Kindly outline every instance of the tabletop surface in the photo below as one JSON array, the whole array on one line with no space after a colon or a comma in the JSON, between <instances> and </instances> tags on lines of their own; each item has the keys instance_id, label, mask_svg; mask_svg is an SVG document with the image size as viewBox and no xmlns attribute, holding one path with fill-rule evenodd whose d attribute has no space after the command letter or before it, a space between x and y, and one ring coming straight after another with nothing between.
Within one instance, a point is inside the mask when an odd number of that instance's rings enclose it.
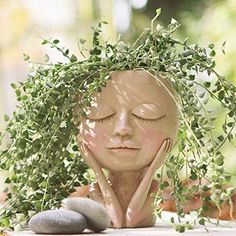
<instances>
[{"instance_id":1,"label":"tabletop surface","mask_svg":"<svg viewBox=\"0 0 236 236\"><path fill-rule=\"evenodd\" d=\"M142 236L153 235L160 236L169 235L173 236L176 235L180 235L170 224L170 218L173 217L177 220L177 214L168 212L163 212L162 219L158 219L156 223L155 227L140 228L130 229L112 229L110 228L100 233L93 233L89 230L85 230L82 234L73 234L73 236L82 235L96 236L101 235L105 235L110 236L108 235L123 236L135 236L133 235ZM205 236L219 235L236 236L236 222L230 221L220 221L220 226L215 226L217 225L207 223L206 225L208 230L208 233L204 227L205 226L198 225L194 226L193 230L188 230L182 234L183 236L196 235L207 235ZM21 236L26 235L24 236L37 235L30 231L23 231L19 232L8 232L6 236ZM194 219L189 216L185 219L191 222ZM39 235L46 235L44 234L36 234ZM64 236L61 233L60 236Z\"/></svg>"}]
</instances>

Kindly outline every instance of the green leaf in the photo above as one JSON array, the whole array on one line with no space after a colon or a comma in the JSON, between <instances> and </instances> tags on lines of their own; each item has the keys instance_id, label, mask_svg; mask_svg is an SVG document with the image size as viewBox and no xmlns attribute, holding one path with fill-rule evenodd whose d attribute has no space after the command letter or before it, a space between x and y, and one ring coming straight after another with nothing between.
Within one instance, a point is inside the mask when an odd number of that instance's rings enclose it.
<instances>
[{"instance_id":1,"label":"green leaf","mask_svg":"<svg viewBox=\"0 0 236 236\"><path fill-rule=\"evenodd\" d=\"M199 187L197 185L193 185L192 188L193 193L194 192L198 192L199 191Z\"/></svg>"},{"instance_id":2,"label":"green leaf","mask_svg":"<svg viewBox=\"0 0 236 236\"><path fill-rule=\"evenodd\" d=\"M211 84L210 82L204 82L203 84L206 88L210 88Z\"/></svg>"},{"instance_id":3,"label":"green leaf","mask_svg":"<svg viewBox=\"0 0 236 236\"><path fill-rule=\"evenodd\" d=\"M14 89L18 88L16 87L18 86L14 83L11 83L10 86Z\"/></svg>"},{"instance_id":4,"label":"green leaf","mask_svg":"<svg viewBox=\"0 0 236 236\"><path fill-rule=\"evenodd\" d=\"M10 117L9 119L9 115L8 117L5 113L4 117L4 121L7 121L5 122L9 121Z\"/></svg>"},{"instance_id":5,"label":"green leaf","mask_svg":"<svg viewBox=\"0 0 236 236\"><path fill-rule=\"evenodd\" d=\"M190 80L194 80L195 79L195 75L191 74L190 73L189 78Z\"/></svg>"},{"instance_id":6,"label":"green leaf","mask_svg":"<svg viewBox=\"0 0 236 236\"><path fill-rule=\"evenodd\" d=\"M170 184L166 181L163 182L164 186L164 187L168 187L169 185Z\"/></svg>"},{"instance_id":7,"label":"green leaf","mask_svg":"<svg viewBox=\"0 0 236 236\"><path fill-rule=\"evenodd\" d=\"M207 186L203 186L202 190L203 188L203 192L204 190L206 192L210 190L211 189Z\"/></svg>"},{"instance_id":8,"label":"green leaf","mask_svg":"<svg viewBox=\"0 0 236 236\"><path fill-rule=\"evenodd\" d=\"M215 50L211 50L210 55L212 57L214 57L216 54Z\"/></svg>"},{"instance_id":9,"label":"green leaf","mask_svg":"<svg viewBox=\"0 0 236 236\"><path fill-rule=\"evenodd\" d=\"M222 135L218 136L217 138L220 142L224 141L224 136Z\"/></svg>"},{"instance_id":10,"label":"green leaf","mask_svg":"<svg viewBox=\"0 0 236 236\"><path fill-rule=\"evenodd\" d=\"M215 61L213 61L210 66L211 69L215 68L216 64Z\"/></svg>"},{"instance_id":11,"label":"green leaf","mask_svg":"<svg viewBox=\"0 0 236 236\"><path fill-rule=\"evenodd\" d=\"M228 122L227 125L229 127L233 127L234 122Z\"/></svg>"},{"instance_id":12,"label":"green leaf","mask_svg":"<svg viewBox=\"0 0 236 236\"><path fill-rule=\"evenodd\" d=\"M161 189L159 190L163 190L165 188L163 183L161 183L159 188Z\"/></svg>"},{"instance_id":13,"label":"green leaf","mask_svg":"<svg viewBox=\"0 0 236 236\"><path fill-rule=\"evenodd\" d=\"M26 54L23 53L23 57L24 61L28 61L30 57Z\"/></svg>"},{"instance_id":14,"label":"green leaf","mask_svg":"<svg viewBox=\"0 0 236 236\"><path fill-rule=\"evenodd\" d=\"M78 182L74 182L73 186L76 187L77 187L81 186L80 182L76 181Z\"/></svg>"},{"instance_id":15,"label":"green leaf","mask_svg":"<svg viewBox=\"0 0 236 236\"><path fill-rule=\"evenodd\" d=\"M225 92L222 90L221 90L218 95L218 98L221 100L223 100L225 96Z\"/></svg>"},{"instance_id":16,"label":"green leaf","mask_svg":"<svg viewBox=\"0 0 236 236\"><path fill-rule=\"evenodd\" d=\"M181 224L175 226L175 230L180 233L186 232L185 231L185 225Z\"/></svg>"},{"instance_id":17,"label":"green leaf","mask_svg":"<svg viewBox=\"0 0 236 236\"><path fill-rule=\"evenodd\" d=\"M198 178L197 174L192 170L191 169L191 174L189 178L194 181L195 180L199 179Z\"/></svg>"},{"instance_id":18,"label":"green leaf","mask_svg":"<svg viewBox=\"0 0 236 236\"><path fill-rule=\"evenodd\" d=\"M57 39L53 40L54 45L55 44L58 44L60 41Z\"/></svg>"},{"instance_id":19,"label":"green leaf","mask_svg":"<svg viewBox=\"0 0 236 236\"><path fill-rule=\"evenodd\" d=\"M85 44L86 40L84 39L79 39L80 44Z\"/></svg>"},{"instance_id":20,"label":"green leaf","mask_svg":"<svg viewBox=\"0 0 236 236\"><path fill-rule=\"evenodd\" d=\"M208 211L209 209L210 208L206 205L203 205L202 207L203 211Z\"/></svg>"},{"instance_id":21,"label":"green leaf","mask_svg":"<svg viewBox=\"0 0 236 236\"><path fill-rule=\"evenodd\" d=\"M90 51L90 54L93 55L100 55L101 54L101 50L99 48L95 47L94 49Z\"/></svg>"},{"instance_id":22,"label":"green leaf","mask_svg":"<svg viewBox=\"0 0 236 236\"><path fill-rule=\"evenodd\" d=\"M70 63L71 61L72 63L77 61L77 58L73 53L70 59Z\"/></svg>"},{"instance_id":23,"label":"green leaf","mask_svg":"<svg viewBox=\"0 0 236 236\"><path fill-rule=\"evenodd\" d=\"M17 89L15 90L16 96L20 96L21 94L21 90L19 89Z\"/></svg>"},{"instance_id":24,"label":"green leaf","mask_svg":"<svg viewBox=\"0 0 236 236\"><path fill-rule=\"evenodd\" d=\"M227 174L223 177L225 178L225 182L228 183L231 181L232 177L230 174Z\"/></svg>"},{"instance_id":25,"label":"green leaf","mask_svg":"<svg viewBox=\"0 0 236 236\"><path fill-rule=\"evenodd\" d=\"M66 49L63 55L67 56L69 53L69 49Z\"/></svg>"},{"instance_id":26,"label":"green leaf","mask_svg":"<svg viewBox=\"0 0 236 236\"><path fill-rule=\"evenodd\" d=\"M4 225L2 226L9 227L10 223L9 219L7 218L3 218L1 221L1 223Z\"/></svg>"},{"instance_id":27,"label":"green leaf","mask_svg":"<svg viewBox=\"0 0 236 236\"><path fill-rule=\"evenodd\" d=\"M9 177L5 179L5 183L7 184L11 183L11 181Z\"/></svg>"},{"instance_id":28,"label":"green leaf","mask_svg":"<svg viewBox=\"0 0 236 236\"><path fill-rule=\"evenodd\" d=\"M212 43L210 43L209 46L210 49L212 49L216 46Z\"/></svg>"},{"instance_id":29,"label":"green leaf","mask_svg":"<svg viewBox=\"0 0 236 236\"><path fill-rule=\"evenodd\" d=\"M102 24L108 24L108 22L106 21L101 21Z\"/></svg>"},{"instance_id":30,"label":"green leaf","mask_svg":"<svg viewBox=\"0 0 236 236\"><path fill-rule=\"evenodd\" d=\"M47 181L43 181L41 184L42 189L43 188L46 188L48 186L48 182Z\"/></svg>"},{"instance_id":31,"label":"green leaf","mask_svg":"<svg viewBox=\"0 0 236 236\"><path fill-rule=\"evenodd\" d=\"M79 150L77 145L74 145L72 148L73 151L78 151Z\"/></svg>"},{"instance_id":32,"label":"green leaf","mask_svg":"<svg viewBox=\"0 0 236 236\"><path fill-rule=\"evenodd\" d=\"M200 226L201 225L205 225L205 219L201 218L199 221Z\"/></svg>"},{"instance_id":33,"label":"green leaf","mask_svg":"<svg viewBox=\"0 0 236 236\"><path fill-rule=\"evenodd\" d=\"M34 204L33 204L36 211L36 212L40 212L41 211L42 203L39 201L35 201Z\"/></svg>"},{"instance_id":34,"label":"green leaf","mask_svg":"<svg viewBox=\"0 0 236 236\"><path fill-rule=\"evenodd\" d=\"M159 9L156 9L156 17L159 17L161 13L161 8L157 8Z\"/></svg>"},{"instance_id":35,"label":"green leaf","mask_svg":"<svg viewBox=\"0 0 236 236\"><path fill-rule=\"evenodd\" d=\"M50 58L49 57L46 53L44 57L44 62L48 62Z\"/></svg>"},{"instance_id":36,"label":"green leaf","mask_svg":"<svg viewBox=\"0 0 236 236\"><path fill-rule=\"evenodd\" d=\"M229 117L233 117L235 113L234 111L230 111L228 114Z\"/></svg>"},{"instance_id":37,"label":"green leaf","mask_svg":"<svg viewBox=\"0 0 236 236\"><path fill-rule=\"evenodd\" d=\"M43 46L44 45L48 43L48 41L44 39L42 42Z\"/></svg>"}]
</instances>

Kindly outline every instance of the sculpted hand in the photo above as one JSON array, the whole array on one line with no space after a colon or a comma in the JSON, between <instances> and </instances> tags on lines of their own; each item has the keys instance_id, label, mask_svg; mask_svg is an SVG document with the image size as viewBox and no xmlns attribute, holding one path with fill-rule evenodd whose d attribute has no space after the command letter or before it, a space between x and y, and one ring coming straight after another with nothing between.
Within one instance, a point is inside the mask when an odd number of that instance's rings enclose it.
<instances>
[{"instance_id":1,"label":"sculpted hand","mask_svg":"<svg viewBox=\"0 0 236 236\"><path fill-rule=\"evenodd\" d=\"M129 205L128 208L126 216L126 223L128 227L134 227L145 216L142 215L142 211L144 207L146 201L149 196L148 195L151 185L153 177L155 174L158 168L162 165L166 158L168 153L171 149L172 145L172 141L170 139L166 139L157 153L154 159L151 164L148 168L140 184L131 200Z\"/></svg>"},{"instance_id":2,"label":"sculpted hand","mask_svg":"<svg viewBox=\"0 0 236 236\"><path fill-rule=\"evenodd\" d=\"M153 176L158 168L159 170L159 168L164 162L167 156L167 155L170 151L172 147L172 143L171 139L165 139L160 149L157 153L147 172L146 175L149 171L149 173L153 173Z\"/></svg>"},{"instance_id":3,"label":"sculpted hand","mask_svg":"<svg viewBox=\"0 0 236 236\"><path fill-rule=\"evenodd\" d=\"M98 183L100 187L104 202L110 216L112 220L113 226L117 228L121 228L123 225L123 211L117 198L117 197L111 187L108 183L106 178L98 162L97 162L95 157L89 149L86 144L82 143L81 146L80 144L83 157L88 166L93 170L96 176Z\"/></svg>"},{"instance_id":4,"label":"sculpted hand","mask_svg":"<svg viewBox=\"0 0 236 236\"><path fill-rule=\"evenodd\" d=\"M100 166L96 160L94 156L85 143L81 142L80 145L81 155L82 153L83 158L88 166L92 169L93 169L95 173L98 172L102 171L102 170Z\"/></svg>"}]
</instances>

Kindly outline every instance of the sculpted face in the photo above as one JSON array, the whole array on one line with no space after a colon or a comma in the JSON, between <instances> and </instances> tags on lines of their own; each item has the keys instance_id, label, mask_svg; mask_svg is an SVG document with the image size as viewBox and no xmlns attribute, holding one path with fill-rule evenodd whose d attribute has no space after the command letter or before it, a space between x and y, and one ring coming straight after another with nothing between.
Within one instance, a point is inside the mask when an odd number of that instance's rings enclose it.
<instances>
[{"instance_id":1,"label":"sculpted face","mask_svg":"<svg viewBox=\"0 0 236 236\"><path fill-rule=\"evenodd\" d=\"M93 98L92 107L87 109L87 117L81 119L80 133L78 139L86 144L93 154L101 167L114 171L132 171L139 170L147 166L151 163L165 139L169 138L174 140L178 129L177 107L173 99L163 86L162 86L150 75L146 71L125 71L112 73L111 80L107 80L107 86L99 93L94 94ZM163 79L159 78L166 87L170 89L170 85Z\"/></svg>"}]
</instances>

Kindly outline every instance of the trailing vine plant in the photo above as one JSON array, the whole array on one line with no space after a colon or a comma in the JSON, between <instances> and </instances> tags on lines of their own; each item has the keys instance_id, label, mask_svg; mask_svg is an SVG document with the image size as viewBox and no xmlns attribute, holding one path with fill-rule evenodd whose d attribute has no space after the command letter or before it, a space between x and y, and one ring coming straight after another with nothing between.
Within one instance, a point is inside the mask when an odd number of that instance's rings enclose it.
<instances>
[{"instance_id":1,"label":"trailing vine plant","mask_svg":"<svg viewBox=\"0 0 236 236\"><path fill-rule=\"evenodd\" d=\"M89 56L83 60L79 60L65 48L59 46L59 39L45 40L41 43L59 51L67 59L66 63L51 63L49 59L46 63L34 63L34 72L29 75L26 81L11 85L15 90L18 106L11 119L6 116L7 126L6 130L0 137L3 143L7 141L7 145L2 145L0 156L0 169L9 171L9 175L5 182L11 186L7 201L1 209L0 223L2 228L15 228L26 222L33 213L61 206L61 201L74 191L76 187L87 183L87 167L82 160L75 138L78 133L79 122L73 111L75 106L78 102L78 94L81 94L79 104L82 112L78 115L85 116L83 109L91 105L91 94L102 90L112 71L142 69L154 74L161 75L169 81L176 91L179 110L180 122L178 140L172 153L167 160L161 172L157 175L161 181L160 190L156 198L158 203L163 201L162 192L170 185L173 191L172 195L176 201L176 207L179 218L180 224L171 218L171 223L176 224L176 230L182 232L191 225L181 223L181 219L184 215L184 205L195 193L199 193L203 204L196 211L200 224L205 225L204 211L208 210L206 202L214 202L218 208L225 202L231 202L231 198L234 188L225 188L224 184L229 182L231 175L223 170L224 157L221 151L222 146L227 142L233 143L235 139L234 129L236 121L236 87L216 72L214 57L216 53L215 44L210 44L206 47L202 47L197 44L190 44L187 39L183 41L177 39L172 35L180 25L174 18L166 28L155 22L161 10L157 10L157 16L152 20L150 29L144 30L134 44L130 45L119 39L113 44L108 41L100 42L101 26L107 22L100 22L97 27L93 27L92 47L89 51ZM212 104L223 108L224 121L216 133L214 125L216 121L212 111ZM183 169L187 178L194 182L191 188L184 186L181 175ZM79 40L82 55L84 55L85 40ZM30 57L24 54L25 60L30 61ZM200 75L208 79L203 80L199 79ZM210 197L203 194L210 191ZM156 212L160 214L156 204ZM163 177L165 172L168 179ZM222 49L224 54L224 43Z\"/></svg>"}]
</instances>

